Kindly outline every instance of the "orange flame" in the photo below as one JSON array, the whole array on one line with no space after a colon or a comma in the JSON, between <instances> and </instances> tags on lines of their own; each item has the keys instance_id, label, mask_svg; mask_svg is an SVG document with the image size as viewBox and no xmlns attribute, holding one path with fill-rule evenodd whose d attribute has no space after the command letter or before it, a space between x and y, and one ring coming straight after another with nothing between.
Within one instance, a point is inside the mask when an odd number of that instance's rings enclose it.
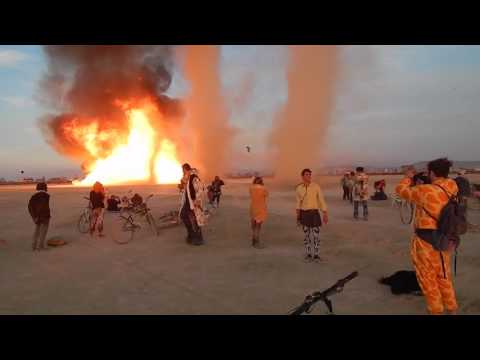
<instances>
[{"instance_id":1,"label":"orange flame","mask_svg":"<svg viewBox=\"0 0 480 360\"><path fill-rule=\"evenodd\" d=\"M73 129L75 136L82 139L85 147L92 157L97 158L87 169L88 174L85 179L73 183L82 186L92 186L97 180L106 185L111 185L131 182L148 181L153 177L158 184L167 184L178 183L182 176L181 166L176 157L176 148L173 142L165 138L160 143L159 150L155 151L156 140L159 134L153 128L148 117L148 107L140 109L136 108L126 111L129 121L129 133L125 143L116 144L108 157L100 158L101 151L97 144L115 134L115 132L105 133L97 133L97 124L93 123L85 127ZM154 159L154 177L151 173L151 165Z\"/></svg>"}]
</instances>

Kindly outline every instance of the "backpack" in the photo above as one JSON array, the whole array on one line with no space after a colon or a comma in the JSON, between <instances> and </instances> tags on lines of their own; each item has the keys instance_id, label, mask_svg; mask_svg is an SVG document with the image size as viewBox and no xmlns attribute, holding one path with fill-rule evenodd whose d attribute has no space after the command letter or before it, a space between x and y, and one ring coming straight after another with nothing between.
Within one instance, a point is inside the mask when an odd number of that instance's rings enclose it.
<instances>
[{"instance_id":1,"label":"backpack","mask_svg":"<svg viewBox=\"0 0 480 360\"><path fill-rule=\"evenodd\" d=\"M433 231L433 241L432 246L438 251L446 251L451 248L451 245L455 245L455 250L459 245L460 240L458 236L463 235L467 232L467 224L465 211L465 207L461 206L459 202L458 196L451 196L442 186L434 184L439 187L445 192L449 199L446 205L442 209L438 219L433 216L424 208L423 209L427 214L437 222L437 229Z\"/></svg>"},{"instance_id":2,"label":"backpack","mask_svg":"<svg viewBox=\"0 0 480 360\"><path fill-rule=\"evenodd\" d=\"M453 195L452 197L441 185L433 184L436 186L440 187L446 194L449 199L446 205L442 209L438 219L431 215L423 206L423 210L432 218L437 222L437 229L432 231L431 244L436 251L446 251L453 248L455 251L455 274L456 272L457 249L460 244L460 235L467 233L466 208L460 205L458 196ZM442 267L444 266L442 256Z\"/></svg>"},{"instance_id":3,"label":"backpack","mask_svg":"<svg viewBox=\"0 0 480 360\"><path fill-rule=\"evenodd\" d=\"M467 197L471 196L471 189L469 181L463 177L459 176L454 179L459 189L458 195L463 197Z\"/></svg>"}]
</instances>

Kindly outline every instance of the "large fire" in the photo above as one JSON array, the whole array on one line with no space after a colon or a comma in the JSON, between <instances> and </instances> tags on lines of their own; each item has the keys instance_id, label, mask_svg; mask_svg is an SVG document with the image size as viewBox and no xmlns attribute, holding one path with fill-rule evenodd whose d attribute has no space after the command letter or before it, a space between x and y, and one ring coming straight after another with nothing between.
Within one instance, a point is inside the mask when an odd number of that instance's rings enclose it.
<instances>
[{"instance_id":1,"label":"large fire","mask_svg":"<svg viewBox=\"0 0 480 360\"><path fill-rule=\"evenodd\" d=\"M70 131L77 141L81 141L91 157L96 159L86 165L87 176L83 180L74 182L75 185L90 186L97 181L107 185L146 181L152 179L158 184L167 184L178 183L182 176L181 166L177 158L176 146L173 141L167 138L152 126L149 116L151 106L127 109L125 104L125 109L129 124L128 136L122 138L114 131L98 131L97 123L92 123L87 126L74 126ZM115 143L107 156L102 156L102 144L105 140L110 144Z\"/></svg>"}]
</instances>

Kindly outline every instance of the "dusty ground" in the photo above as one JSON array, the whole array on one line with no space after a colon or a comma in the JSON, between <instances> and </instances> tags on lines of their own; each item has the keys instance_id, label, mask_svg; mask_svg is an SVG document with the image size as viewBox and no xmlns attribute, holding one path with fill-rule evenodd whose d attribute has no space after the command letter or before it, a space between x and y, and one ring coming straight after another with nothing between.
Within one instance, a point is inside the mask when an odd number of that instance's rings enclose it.
<instances>
[{"instance_id":1,"label":"dusty ground","mask_svg":"<svg viewBox=\"0 0 480 360\"><path fill-rule=\"evenodd\" d=\"M75 187L51 187L52 217L48 238L59 237L68 241L68 245L37 253L30 251L33 226L26 209L26 204L33 191L32 187L0 187L1 228L0 233L0 314L284 314L301 302L307 293L326 288L356 269L361 275L346 286L344 292L332 298L337 314L425 314L423 297L391 295L389 288L378 284L376 279L402 269L411 269L408 253L411 228L401 224L397 211L391 207L391 201L370 202L370 222L352 222L352 206L340 199L339 178L325 177L317 180L322 184L330 210L330 223L321 230L321 253L326 260L319 264L303 262L302 234L296 226L294 215L294 195L291 188L270 186L269 218L262 232L268 247L262 251L250 247L248 182L239 180L227 182L220 208L204 231L207 246L191 247L184 242L185 230L181 227L163 230L158 237L152 236L145 227L129 245L118 245L112 240L116 236L122 236L116 215L108 215L106 222L107 237L99 239L80 234L75 225L86 202L82 198L89 190ZM477 284L480 274L480 232L465 235L461 248L455 285L461 314L480 314L480 288ZM134 187L141 195L154 194L151 204L155 217L178 206L178 198L174 186ZM387 193L391 192L399 177L387 177ZM110 187L109 191L122 195L131 187ZM325 314L325 306L320 304L314 309L313 314ZM471 222L480 223L480 212L471 214Z\"/></svg>"}]
</instances>

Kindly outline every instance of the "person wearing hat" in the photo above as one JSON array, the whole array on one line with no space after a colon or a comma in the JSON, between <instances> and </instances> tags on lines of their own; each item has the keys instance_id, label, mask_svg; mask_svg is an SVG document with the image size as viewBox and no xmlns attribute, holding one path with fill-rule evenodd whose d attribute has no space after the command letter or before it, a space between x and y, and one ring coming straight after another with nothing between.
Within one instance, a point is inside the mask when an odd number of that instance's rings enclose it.
<instances>
[{"instance_id":1,"label":"person wearing hat","mask_svg":"<svg viewBox=\"0 0 480 360\"><path fill-rule=\"evenodd\" d=\"M33 236L32 251L42 250L46 250L48 247L45 241L51 216L49 204L50 195L47 192L47 184L43 182L36 184L36 192L30 199L28 205L28 210L32 218L35 225L35 228Z\"/></svg>"}]
</instances>

